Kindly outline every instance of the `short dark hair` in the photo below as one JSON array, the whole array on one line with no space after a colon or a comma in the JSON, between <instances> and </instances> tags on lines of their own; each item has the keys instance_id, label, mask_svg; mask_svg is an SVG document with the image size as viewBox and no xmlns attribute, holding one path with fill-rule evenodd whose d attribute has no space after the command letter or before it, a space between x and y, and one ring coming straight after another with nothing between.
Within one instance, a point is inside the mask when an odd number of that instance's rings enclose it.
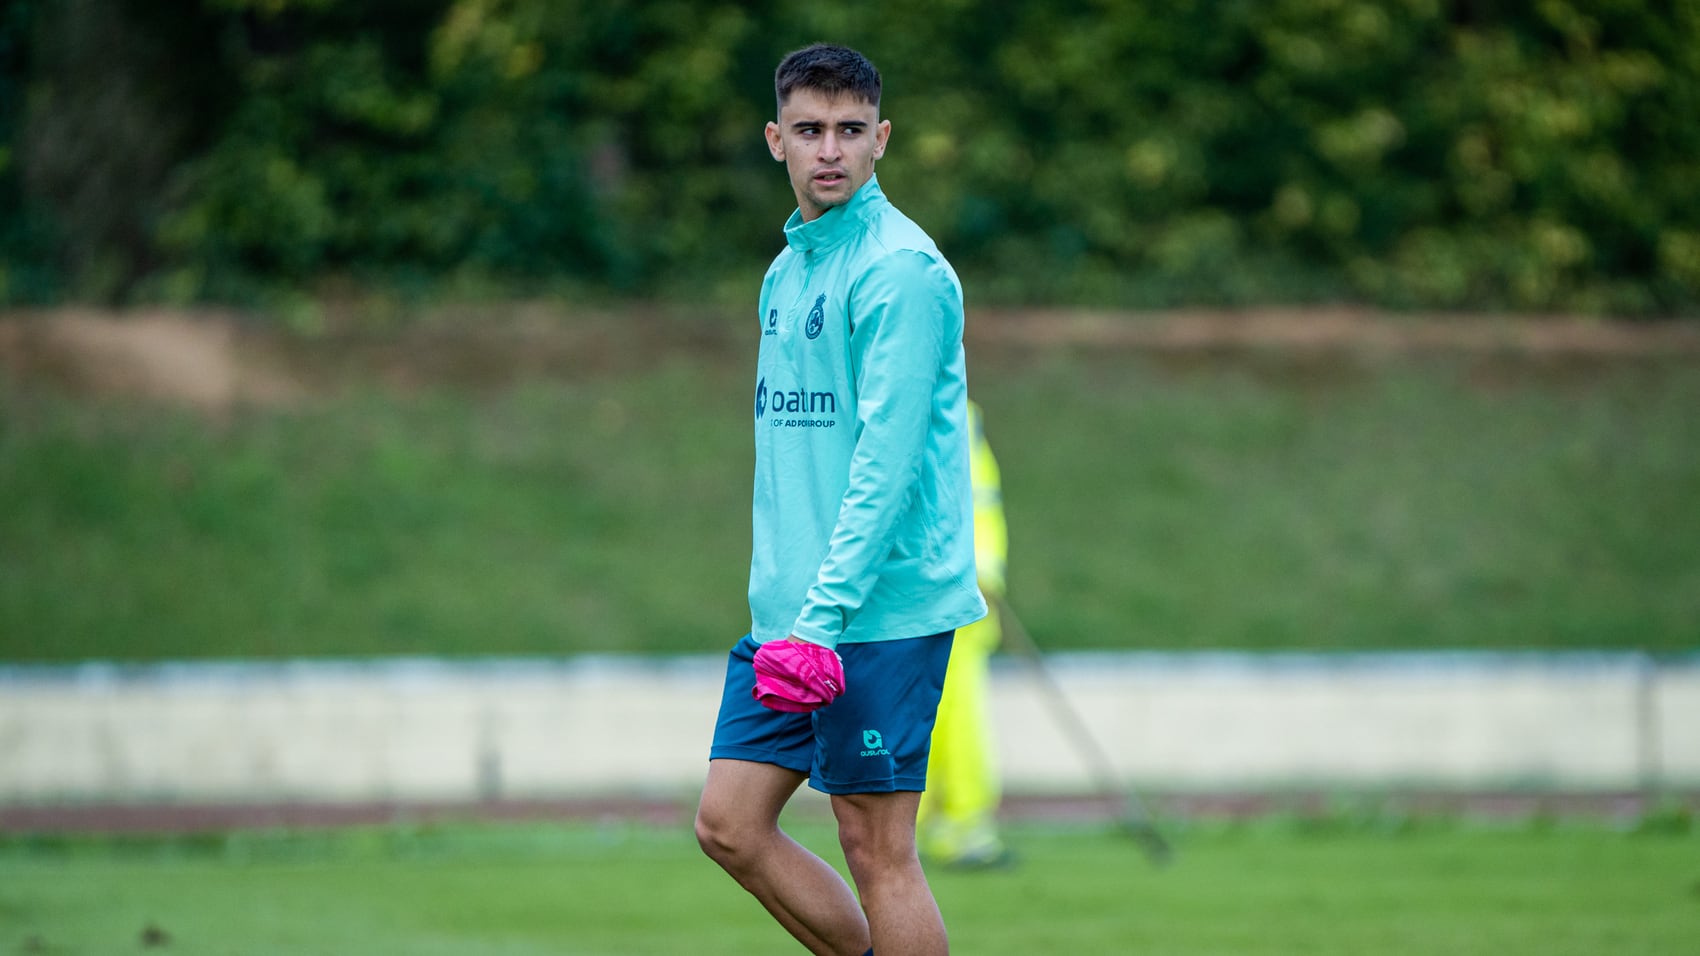
<instances>
[{"instance_id":1,"label":"short dark hair","mask_svg":"<svg viewBox=\"0 0 1700 956\"><path fill-rule=\"evenodd\" d=\"M850 94L876 107L880 104L882 85L880 73L867 58L857 51L843 46L817 43L787 54L775 71L775 88L777 103L781 108L796 89L809 89L831 97Z\"/></svg>"}]
</instances>

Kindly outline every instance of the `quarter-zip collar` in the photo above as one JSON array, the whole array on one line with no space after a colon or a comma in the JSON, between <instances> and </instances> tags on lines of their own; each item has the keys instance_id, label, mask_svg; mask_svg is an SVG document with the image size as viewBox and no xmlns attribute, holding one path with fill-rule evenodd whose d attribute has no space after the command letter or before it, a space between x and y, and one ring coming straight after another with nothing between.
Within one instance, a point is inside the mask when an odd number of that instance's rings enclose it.
<instances>
[{"instance_id":1,"label":"quarter-zip collar","mask_svg":"<svg viewBox=\"0 0 1700 956\"><path fill-rule=\"evenodd\" d=\"M874 207L886 201L877 179L873 174L846 204L828 209L813 221L803 222L800 210L794 211L784 227L787 243L791 249L804 254L827 250L843 242L858 231Z\"/></svg>"}]
</instances>

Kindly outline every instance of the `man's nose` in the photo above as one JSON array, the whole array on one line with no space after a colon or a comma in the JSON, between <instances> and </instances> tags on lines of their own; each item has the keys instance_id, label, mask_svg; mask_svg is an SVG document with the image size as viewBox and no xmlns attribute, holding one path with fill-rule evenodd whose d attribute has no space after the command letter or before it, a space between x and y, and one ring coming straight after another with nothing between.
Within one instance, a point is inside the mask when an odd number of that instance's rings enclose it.
<instances>
[{"instance_id":1,"label":"man's nose","mask_svg":"<svg viewBox=\"0 0 1700 956\"><path fill-rule=\"evenodd\" d=\"M828 131L823 135L820 153L820 158L824 161L835 161L839 155L839 141L835 133Z\"/></svg>"}]
</instances>

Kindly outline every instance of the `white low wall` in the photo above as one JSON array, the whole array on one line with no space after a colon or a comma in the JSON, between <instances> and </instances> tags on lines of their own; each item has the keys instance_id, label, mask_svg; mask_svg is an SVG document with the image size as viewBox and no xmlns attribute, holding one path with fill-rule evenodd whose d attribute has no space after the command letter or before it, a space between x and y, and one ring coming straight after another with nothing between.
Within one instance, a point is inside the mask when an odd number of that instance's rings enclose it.
<instances>
[{"instance_id":1,"label":"white low wall","mask_svg":"<svg viewBox=\"0 0 1700 956\"><path fill-rule=\"evenodd\" d=\"M0 804L87 801L467 800L680 791L700 785L723 673L723 657L452 662L426 660L0 668ZM1602 790L1700 784L1700 656L1658 662L1633 654L1460 654L1427 655L1052 654L1045 663L1120 775L1152 791L1396 786ZM1066 793L1092 790L1090 764L1033 672L1018 658L996 659L991 691L1004 775L1011 793Z\"/></svg>"}]
</instances>

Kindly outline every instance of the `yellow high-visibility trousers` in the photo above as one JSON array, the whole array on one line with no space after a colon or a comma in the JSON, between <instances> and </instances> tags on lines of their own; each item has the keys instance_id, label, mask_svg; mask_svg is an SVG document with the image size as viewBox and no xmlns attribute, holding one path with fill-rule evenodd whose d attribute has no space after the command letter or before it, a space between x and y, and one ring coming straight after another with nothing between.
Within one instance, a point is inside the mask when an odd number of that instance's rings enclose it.
<instances>
[{"instance_id":1,"label":"yellow high-visibility trousers","mask_svg":"<svg viewBox=\"0 0 1700 956\"><path fill-rule=\"evenodd\" d=\"M987 617L956 631L931 743L926 789L921 798L917 820L918 846L925 857L944 862L968 859L992 859L1004 853L995 818L1002 794L989 702L989 658L1001 642L1001 631L995 607Z\"/></svg>"}]
</instances>

